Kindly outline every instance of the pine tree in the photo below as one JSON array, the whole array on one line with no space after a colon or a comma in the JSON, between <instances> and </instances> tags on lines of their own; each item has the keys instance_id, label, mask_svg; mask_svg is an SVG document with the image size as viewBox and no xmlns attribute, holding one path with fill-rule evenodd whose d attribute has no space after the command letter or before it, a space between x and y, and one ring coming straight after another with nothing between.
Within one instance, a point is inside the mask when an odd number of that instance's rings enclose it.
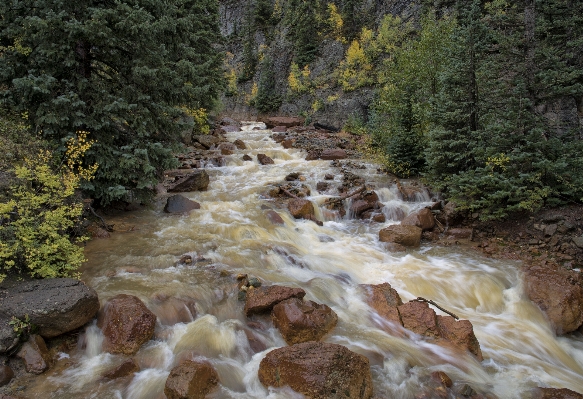
<instances>
[{"instance_id":1,"label":"pine tree","mask_svg":"<svg viewBox=\"0 0 583 399\"><path fill-rule=\"evenodd\" d=\"M294 61L302 68L314 60L317 54L319 39L318 33L319 31L319 21L318 14L319 2L311 0L297 0L297 8L293 9L292 20L293 31L291 33L294 46Z\"/></svg>"},{"instance_id":2,"label":"pine tree","mask_svg":"<svg viewBox=\"0 0 583 399\"><path fill-rule=\"evenodd\" d=\"M96 143L86 155L86 163L99 163L96 179L83 187L104 204L115 199L132 197L136 199L146 198L162 170L173 165L172 146L183 127L177 121L182 120L180 106L211 109L222 88L222 55L214 46L221 40L218 25L218 2L214 0L121 0L116 2L40 0L16 0L0 3L0 43L4 46L0 51L0 88L3 101L18 112L27 112L30 126L50 140L63 143L80 130L87 131Z\"/></svg>"}]
</instances>

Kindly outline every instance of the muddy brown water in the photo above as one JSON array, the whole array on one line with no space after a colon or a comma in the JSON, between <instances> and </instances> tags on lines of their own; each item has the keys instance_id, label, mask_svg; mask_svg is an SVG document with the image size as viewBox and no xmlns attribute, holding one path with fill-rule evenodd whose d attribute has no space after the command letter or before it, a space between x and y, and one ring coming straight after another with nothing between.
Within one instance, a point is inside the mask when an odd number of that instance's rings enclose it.
<instances>
[{"instance_id":1,"label":"muddy brown water","mask_svg":"<svg viewBox=\"0 0 583 399\"><path fill-rule=\"evenodd\" d=\"M111 220L119 231L106 240L94 240L87 245L83 279L97 290L102 302L119 293L136 295L160 317L155 336L134 357L142 369L138 374L113 381L103 381L102 375L125 360L120 356L101 352L101 331L93 324L80 337L77 351L62 356L52 370L31 382L22 393L28 398L98 398L163 399L164 383L172 367L183 358L205 358L219 371L220 385L211 398L294 398L302 396L287 389L264 388L258 380L257 369L266 352L286 344L267 319L258 319L263 328L249 329L233 286L233 275L244 272L267 283L301 287L307 291L306 299L330 305L339 317L338 326L323 340L343 345L370 358L375 392L379 398L413 398L421 391L431 371L445 371L459 388L467 383L480 393L492 393L501 398L528 398L537 385L583 391L583 339L580 334L556 338L541 312L525 298L517 263L490 259L453 247L443 248L426 245L406 253L388 253L378 241L378 231L390 223L397 207L408 213L426 205L429 197L410 204L400 201L389 179L376 171L375 164L354 172L375 185L388 219L384 225L340 218L319 206L316 215L325 223L321 227L310 221L296 220L263 195L270 183L282 181L290 172L301 172L312 191L311 202L321 205L330 194L317 194L316 185L328 173L335 174L335 183L340 184L341 174L326 161L304 161L305 152L295 149L284 149L270 138L270 130L251 130L260 125L248 123L241 132L228 134L228 140L242 139L249 147L228 157L227 166L207 169L212 180L208 191L184 194L202 205L188 215L164 215L162 204ZM378 284L389 281L405 301L421 296L433 300L459 316L472 322L485 359L481 364L469 356L461 356L416 336L388 335L373 312L364 302L357 284ZM266 215L268 209L276 209L286 224L272 225ZM175 265L182 254L207 259L188 265ZM259 152L274 158L275 165L260 166L255 158ZM242 154L252 155L254 161L241 161Z\"/></svg>"}]
</instances>

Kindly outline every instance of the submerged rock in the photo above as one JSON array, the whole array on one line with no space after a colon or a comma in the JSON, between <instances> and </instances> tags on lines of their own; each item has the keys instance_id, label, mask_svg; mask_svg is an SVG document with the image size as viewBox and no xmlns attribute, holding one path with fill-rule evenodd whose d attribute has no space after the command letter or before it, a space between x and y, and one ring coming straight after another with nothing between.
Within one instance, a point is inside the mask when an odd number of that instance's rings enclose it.
<instances>
[{"instance_id":1,"label":"submerged rock","mask_svg":"<svg viewBox=\"0 0 583 399\"><path fill-rule=\"evenodd\" d=\"M257 156L258 162L262 165L274 164L274 163L273 159L268 156L264 154L258 154Z\"/></svg>"},{"instance_id":2,"label":"submerged rock","mask_svg":"<svg viewBox=\"0 0 583 399\"><path fill-rule=\"evenodd\" d=\"M272 311L272 318L275 326L281 333L288 345L310 341L318 341L332 329L336 326L338 319L337 315L331 308L324 304L318 304L312 301L303 301L297 298L292 298L276 304Z\"/></svg>"},{"instance_id":3,"label":"submerged rock","mask_svg":"<svg viewBox=\"0 0 583 399\"><path fill-rule=\"evenodd\" d=\"M288 209L294 218L298 219L303 218L309 218L314 215L315 211L313 204L309 200L298 198L291 198L288 203Z\"/></svg>"},{"instance_id":4,"label":"submerged rock","mask_svg":"<svg viewBox=\"0 0 583 399\"><path fill-rule=\"evenodd\" d=\"M103 378L107 380L112 380L125 377L140 371L138 364L133 359L128 359L118 366L103 375Z\"/></svg>"},{"instance_id":5,"label":"submerged rock","mask_svg":"<svg viewBox=\"0 0 583 399\"><path fill-rule=\"evenodd\" d=\"M172 369L166 381L164 392L167 399L204 399L209 392L215 388L218 384L219 379L216 371L208 362L195 362L190 360L186 360L176 367Z\"/></svg>"},{"instance_id":6,"label":"submerged rock","mask_svg":"<svg viewBox=\"0 0 583 399\"><path fill-rule=\"evenodd\" d=\"M353 352L341 345L317 342L307 342L273 350L267 354L260 364L258 375L260 382L265 386L282 387L288 385L295 391L313 399L345 398L358 399L367 399L373 397L373 388L369 360L364 356Z\"/></svg>"}]
</instances>

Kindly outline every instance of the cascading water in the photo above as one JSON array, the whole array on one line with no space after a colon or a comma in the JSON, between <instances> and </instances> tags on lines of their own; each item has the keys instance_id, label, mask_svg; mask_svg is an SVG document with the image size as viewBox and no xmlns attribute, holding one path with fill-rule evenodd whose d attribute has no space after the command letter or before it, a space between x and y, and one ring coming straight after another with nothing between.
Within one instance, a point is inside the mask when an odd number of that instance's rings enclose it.
<instances>
[{"instance_id":1,"label":"cascading water","mask_svg":"<svg viewBox=\"0 0 583 399\"><path fill-rule=\"evenodd\" d=\"M108 221L124 227L107 240L93 240L87 247L83 279L98 292L102 302L119 293L137 295L159 318L155 336L134 357L141 370L133 376L111 381L102 380L102 375L126 358L101 352L102 332L93 324L80 340L79 349L67 359L65 355L49 373L25 389L26 398L97 398L162 399L165 380L173 366L186 357L206 359L218 370L221 387L212 393L212 398L296 398L302 396L287 389L266 389L257 378L259 363L268 351L286 344L276 329L267 322L251 332L234 288L232 274L245 273L267 283L301 287L307 292L306 299L329 305L339 316L338 324L324 341L341 344L370 358L375 392L378 398L415 398L428 374L437 370L445 371L456 384L467 384L482 392L490 392L501 398L527 398L534 387L547 386L583 391L583 340L580 335L556 338L541 312L525 298L517 263L489 259L459 249L425 246L407 253L390 254L378 241L378 231L391 222L399 208L406 213L424 206L428 202L406 203L399 200L394 185L372 165L356 172L375 186L388 221L384 224L340 218L322 208L316 209L318 219L325 221L323 227L307 220L295 220L263 194L271 183L281 182L290 172L300 172L313 193L309 200L321 206L329 195L317 194L316 185L327 173L338 174L328 161L304 161L305 153L295 149L284 149L270 138L269 130L251 130L259 124L246 124L241 132L228 134L228 140L242 139L248 148L228 157L226 166L207 169L211 179L208 191L183 194L202 205L188 215L169 215L162 212L163 204ZM377 284L389 282L406 302L421 295L443 305L463 319L471 320L485 359L482 363L414 336L392 336L383 330L357 288L359 284ZM183 253L207 259L187 265L175 263ZM277 210L286 224L272 224L266 216L267 209ZM261 166L255 158L259 152L272 157L276 164ZM253 161L241 161L242 154L252 155Z\"/></svg>"}]
</instances>

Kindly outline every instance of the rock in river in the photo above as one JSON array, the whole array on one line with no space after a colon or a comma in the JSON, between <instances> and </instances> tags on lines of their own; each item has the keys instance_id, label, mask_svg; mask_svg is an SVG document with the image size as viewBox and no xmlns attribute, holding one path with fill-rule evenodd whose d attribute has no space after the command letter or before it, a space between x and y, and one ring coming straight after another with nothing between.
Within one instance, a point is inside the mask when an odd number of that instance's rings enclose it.
<instances>
[{"instance_id":1,"label":"rock in river","mask_svg":"<svg viewBox=\"0 0 583 399\"><path fill-rule=\"evenodd\" d=\"M245 308L245 314L248 316L255 314L270 312L275 305L287 299L294 298L303 298L306 294L304 290L300 288L296 288L274 285L272 286L264 286L248 290L247 292Z\"/></svg>"},{"instance_id":2,"label":"rock in river","mask_svg":"<svg viewBox=\"0 0 583 399\"><path fill-rule=\"evenodd\" d=\"M324 304L318 304L312 301L303 301L297 298L292 298L276 304L272 311L272 318L275 326L281 333L288 345L310 341L318 341L332 329L336 326L338 319L337 315L331 308Z\"/></svg>"},{"instance_id":3,"label":"rock in river","mask_svg":"<svg viewBox=\"0 0 583 399\"><path fill-rule=\"evenodd\" d=\"M172 369L166 381L164 392L167 399L204 399L208 393L216 387L219 381L217 372L208 362L198 362L186 360L176 367Z\"/></svg>"}]
</instances>

